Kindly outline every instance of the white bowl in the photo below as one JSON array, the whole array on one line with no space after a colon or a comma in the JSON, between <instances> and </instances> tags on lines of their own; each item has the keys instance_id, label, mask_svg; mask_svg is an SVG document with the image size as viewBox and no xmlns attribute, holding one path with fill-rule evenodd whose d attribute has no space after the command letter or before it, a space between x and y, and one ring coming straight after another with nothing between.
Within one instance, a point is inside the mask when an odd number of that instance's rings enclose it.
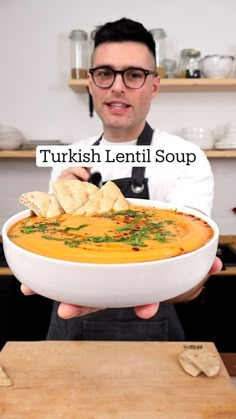
<instances>
[{"instance_id":1,"label":"white bowl","mask_svg":"<svg viewBox=\"0 0 236 419\"><path fill-rule=\"evenodd\" d=\"M185 139L190 141L194 143L203 149L212 149L214 144L214 139L212 130L208 128L198 127L194 127L190 128L182 128L181 132L181 136Z\"/></svg>"},{"instance_id":2,"label":"white bowl","mask_svg":"<svg viewBox=\"0 0 236 419\"><path fill-rule=\"evenodd\" d=\"M11 217L3 226L2 235L4 250L7 262L14 275L21 282L39 294L57 301L92 307L104 307L108 308L123 307L131 307L165 300L181 294L189 290L195 286L206 276L212 265L216 254L219 232L217 225L208 217L197 211L160 202L137 199L128 199L131 204L177 210L194 215L206 221L213 229L214 235L205 245L198 249L189 253L167 259L147 262L116 264L97 264L70 262L41 256L30 252L16 245L8 238L7 233L10 227L15 223L31 214L31 210L26 210Z\"/></svg>"},{"instance_id":3,"label":"white bowl","mask_svg":"<svg viewBox=\"0 0 236 419\"><path fill-rule=\"evenodd\" d=\"M22 133L17 129L16 128L0 124L0 149L3 150L17 149L21 147L24 141L24 137Z\"/></svg>"},{"instance_id":4,"label":"white bowl","mask_svg":"<svg viewBox=\"0 0 236 419\"><path fill-rule=\"evenodd\" d=\"M230 55L220 55L214 54L216 55L208 55L204 57L200 60L200 65L203 76L207 78L226 78L230 76L232 72L233 68L234 61L234 57Z\"/></svg>"},{"instance_id":5,"label":"white bowl","mask_svg":"<svg viewBox=\"0 0 236 419\"><path fill-rule=\"evenodd\" d=\"M0 150L13 150L21 148L21 147L23 143L23 139L22 138L18 138L14 137L16 138L11 138L4 140L0 140Z\"/></svg>"}]
</instances>

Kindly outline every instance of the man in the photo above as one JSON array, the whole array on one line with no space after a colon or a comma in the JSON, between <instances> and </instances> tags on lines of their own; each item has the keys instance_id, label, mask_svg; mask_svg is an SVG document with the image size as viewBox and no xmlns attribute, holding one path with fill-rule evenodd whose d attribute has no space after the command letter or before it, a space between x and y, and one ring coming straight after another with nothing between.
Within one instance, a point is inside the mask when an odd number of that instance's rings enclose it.
<instances>
[{"instance_id":1,"label":"man","mask_svg":"<svg viewBox=\"0 0 236 419\"><path fill-rule=\"evenodd\" d=\"M197 160L192 164L181 163L177 161L157 163L156 167L150 166L142 168L122 167L108 164L97 168L101 173L103 182L114 180L125 196L146 199L165 201L196 208L210 215L213 196L213 176L205 154L195 145L156 129L155 132L145 121L152 101L158 93L160 79L156 73L155 44L151 35L140 23L124 18L115 22L108 23L97 29L94 42L93 67L89 72L89 89L93 99L95 109L103 124L103 135L90 138L78 144L111 146L122 145L154 145L166 153L193 153ZM184 334L173 305L169 302L134 308L112 309L102 310L98 308L78 307L62 303L55 303L47 339L124 340L184 340ZM77 179L89 181L91 174L89 170L78 166L61 171L54 168L51 181L59 176L66 179ZM189 292L172 301L184 301L194 298L200 293L205 278L201 284ZM211 272L220 270L220 262L216 260ZM31 292L22 285L22 290L26 294Z\"/></svg>"}]
</instances>

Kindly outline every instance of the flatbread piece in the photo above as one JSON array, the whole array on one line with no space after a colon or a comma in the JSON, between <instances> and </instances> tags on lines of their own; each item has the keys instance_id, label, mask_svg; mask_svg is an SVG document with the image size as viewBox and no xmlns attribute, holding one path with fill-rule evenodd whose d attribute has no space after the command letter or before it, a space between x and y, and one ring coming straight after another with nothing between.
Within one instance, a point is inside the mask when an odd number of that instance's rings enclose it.
<instances>
[{"instance_id":1,"label":"flatbread piece","mask_svg":"<svg viewBox=\"0 0 236 419\"><path fill-rule=\"evenodd\" d=\"M188 351L184 351L179 354L179 358L178 358L181 365L186 372L192 376L195 377L201 374L202 373L201 369L200 369L193 364L193 363L188 357L186 353Z\"/></svg>"},{"instance_id":2,"label":"flatbread piece","mask_svg":"<svg viewBox=\"0 0 236 419\"><path fill-rule=\"evenodd\" d=\"M75 213L75 215L91 215L95 213L100 213L107 212L112 210L117 211L126 210L130 207L128 203L121 192L114 182L108 181L95 193L87 203L78 209Z\"/></svg>"},{"instance_id":3,"label":"flatbread piece","mask_svg":"<svg viewBox=\"0 0 236 419\"><path fill-rule=\"evenodd\" d=\"M129 205L124 196L114 182L110 181L106 182L100 189L96 186L90 183L74 179L60 179L60 178L51 183L55 194L49 194L44 192L36 191L24 193L20 198L20 202L29 208L38 216L49 218L58 216L64 213L75 215L92 215L96 213L101 213L111 211L119 211L128 209Z\"/></svg>"},{"instance_id":4,"label":"flatbread piece","mask_svg":"<svg viewBox=\"0 0 236 419\"><path fill-rule=\"evenodd\" d=\"M64 211L58 201L54 194L49 194L44 192L38 191L31 191L33 192L28 192L21 195L19 202L23 204L27 207L31 209L37 216L41 216L43 217L50 218L58 216L64 213Z\"/></svg>"},{"instance_id":5,"label":"flatbread piece","mask_svg":"<svg viewBox=\"0 0 236 419\"><path fill-rule=\"evenodd\" d=\"M189 349L180 353L178 358L181 365L186 372L195 377L202 373L202 372L209 377L213 377L219 373L220 369L220 361L216 354L212 352L203 349L199 350Z\"/></svg>"},{"instance_id":6,"label":"flatbread piece","mask_svg":"<svg viewBox=\"0 0 236 419\"><path fill-rule=\"evenodd\" d=\"M204 350L187 350L186 353L187 358L198 368L209 377L213 377L213 376L217 375L220 369L220 361L216 354L212 352Z\"/></svg>"},{"instance_id":7,"label":"flatbread piece","mask_svg":"<svg viewBox=\"0 0 236 419\"><path fill-rule=\"evenodd\" d=\"M66 179L58 179L53 182L52 186L57 199L64 211L69 214L73 214L80 208L85 205L98 190L96 186L87 182L83 182L79 180L73 179L70 180Z\"/></svg>"},{"instance_id":8,"label":"flatbread piece","mask_svg":"<svg viewBox=\"0 0 236 419\"><path fill-rule=\"evenodd\" d=\"M13 384L12 380L10 379L1 366L0 367L0 387L5 387L12 386Z\"/></svg>"}]
</instances>

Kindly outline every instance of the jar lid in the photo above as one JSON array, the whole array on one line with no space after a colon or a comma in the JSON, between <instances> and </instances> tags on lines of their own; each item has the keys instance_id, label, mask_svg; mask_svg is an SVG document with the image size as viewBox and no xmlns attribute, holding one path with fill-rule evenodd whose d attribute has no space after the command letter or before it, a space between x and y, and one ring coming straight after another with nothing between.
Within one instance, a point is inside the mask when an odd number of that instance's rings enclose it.
<instances>
[{"instance_id":1,"label":"jar lid","mask_svg":"<svg viewBox=\"0 0 236 419\"><path fill-rule=\"evenodd\" d=\"M98 29L95 29L91 31L90 34L90 39L93 40L94 40L97 30Z\"/></svg>"},{"instance_id":2,"label":"jar lid","mask_svg":"<svg viewBox=\"0 0 236 419\"><path fill-rule=\"evenodd\" d=\"M167 34L164 29L160 28L153 28L155 29L151 29L150 32L152 35L154 39L163 39L167 37Z\"/></svg>"},{"instance_id":3,"label":"jar lid","mask_svg":"<svg viewBox=\"0 0 236 419\"><path fill-rule=\"evenodd\" d=\"M223 57L223 59L227 58L233 61L235 60L235 57L231 55L226 54L222 55L216 54L212 54L208 55L207 54L204 58L203 56L203 60L205 58L217 58L222 59Z\"/></svg>"},{"instance_id":4,"label":"jar lid","mask_svg":"<svg viewBox=\"0 0 236 419\"><path fill-rule=\"evenodd\" d=\"M72 30L69 36L69 39L82 40L86 40L88 39L88 35L87 32L86 32L82 30Z\"/></svg>"},{"instance_id":5,"label":"jar lid","mask_svg":"<svg viewBox=\"0 0 236 419\"><path fill-rule=\"evenodd\" d=\"M182 57L195 58L196 58L200 57L201 53L199 50L193 49L182 49L181 52L180 51Z\"/></svg>"}]
</instances>

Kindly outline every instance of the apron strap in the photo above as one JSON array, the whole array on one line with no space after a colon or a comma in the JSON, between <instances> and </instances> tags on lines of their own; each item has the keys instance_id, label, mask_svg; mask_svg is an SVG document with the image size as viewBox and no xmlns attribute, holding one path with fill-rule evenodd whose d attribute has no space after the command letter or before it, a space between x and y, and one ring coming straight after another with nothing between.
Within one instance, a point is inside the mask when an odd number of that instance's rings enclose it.
<instances>
[{"instance_id":1,"label":"apron strap","mask_svg":"<svg viewBox=\"0 0 236 419\"><path fill-rule=\"evenodd\" d=\"M145 185L144 181L145 177L145 173L146 167L133 167L132 169L131 182L131 186L132 192L137 193L141 193L144 189ZM137 142L137 146L144 145L151 145L153 133L154 132L150 125L146 122L143 130L139 136ZM100 137L92 144L95 145L100 145L101 140L103 136L103 132Z\"/></svg>"},{"instance_id":2,"label":"apron strap","mask_svg":"<svg viewBox=\"0 0 236 419\"><path fill-rule=\"evenodd\" d=\"M101 140L103 136L103 132L100 137L99 136L98 140L97 140L92 144L95 145L100 145Z\"/></svg>"},{"instance_id":3,"label":"apron strap","mask_svg":"<svg viewBox=\"0 0 236 419\"><path fill-rule=\"evenodd\" d=\"M131 177L132 179L131 188L132 192L137 193L141 193L144 189L145 185L144 181L145 177L145 173L146 167L133 167L132 169L132 173ZM137 144L138 146L143 145L151 145L153 133L153 130L147 122L146 122L145 126L138 138Z\"/></svg>"}]
</instances>

